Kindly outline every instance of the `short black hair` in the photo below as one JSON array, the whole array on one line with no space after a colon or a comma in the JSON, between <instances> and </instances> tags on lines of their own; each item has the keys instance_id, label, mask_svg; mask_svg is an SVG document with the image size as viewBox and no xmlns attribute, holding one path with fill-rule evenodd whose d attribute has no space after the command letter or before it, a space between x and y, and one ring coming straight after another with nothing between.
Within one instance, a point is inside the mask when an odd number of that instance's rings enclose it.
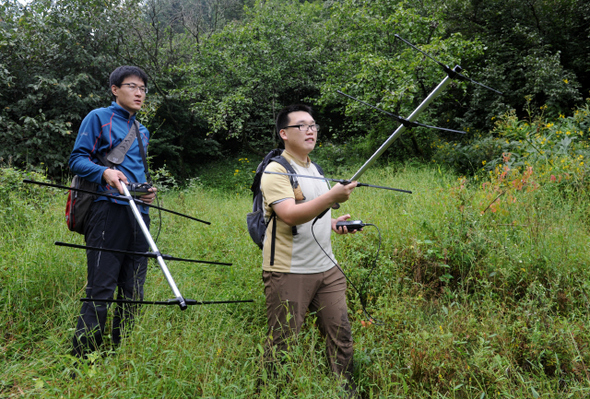
<instances>
[{"instance_id":1,"label":"short black hair","mask_svg":"<svg viewBox=\"0 0 590 399\"><path fill-rule=\"evenodd\" d=\"M279 112L276 121L276 134L278 138L279 142L284 144L282 139L279 134L280 130L284 129L289 123L289 114L295 112L301 111L309 113L313 118L313 111L311 107L307 105L303 104L294 104L287 106L280 111Z\"/></svg>"},{"instance_id":2,"label":"short black hair","mask_svg":"<svg viewBox=\"0 0 590 399\"><path fill-rule=\"evenodd\" d=\"M110 75L109 80L109 88L114 85L120 87L123 82L127 77L131 76L135 76L143 80L145 86L149 85L148 84L148 77L146 73L140 68L135 66L120 66L113 71Z\"/></svg>"},{"instance_id":3,"label":"short black hair","mask_svg":"<svg viewBox=\"0 0 590 399\"><path fill-rule=\"evenodd\" d=\"M142 80L147 87L148 81L148 77L146 73L140 68L135 66L120 66L113 71L110 75L110 83L109 87L113 85L119 87L127 77L132 76L136 76Z\"/></svg>"}]
</instances>

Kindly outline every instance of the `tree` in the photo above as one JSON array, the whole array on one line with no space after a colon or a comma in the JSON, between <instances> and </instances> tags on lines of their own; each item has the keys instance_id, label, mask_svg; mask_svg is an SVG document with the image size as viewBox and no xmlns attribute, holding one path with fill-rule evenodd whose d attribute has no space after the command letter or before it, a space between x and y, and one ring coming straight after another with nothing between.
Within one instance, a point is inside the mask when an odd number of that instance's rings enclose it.
<instances>
[{"instance_id":1,"label":"tree","mask_svg":"<svg viewBox=\"0 0 590 399\"><path fill-rule=\"evenodd\" d=\"M105 9L103 2L78 0L69 2L34 1L23 7L16 0L0 4L0 62L2 73L2 93L0 97L0 141L4 144L0 148L0 159L17 166L35 165L43 167L50 175L59 176L67 164L68 154L64 149L71 149L75 138L75 132L81 120L80 116L102 103L108 97L106 80L116 53L116 46L111 39L114 28L106 21L118 11L116 7Z\"/></svg>"},{"instance_id":2,"label":"tree","mask_svg":"<svg viewBox=\"0 0 590 399\"><path fill-rule=\"evenodd\" d=\"M259 0L250 8L246 8L243 21L230 23L221 31L212 35L200 48L190 64L186 64L186 72L190 71L189 84L179 92L192 102L192 109L207 119L211 138L237 140L254 151L273 144L274 118L278 110L289 103L308 101L309 97L316 95L323 75L326 61L322 49L326 13L320 2L302 4L295 1Z\"/></svg>"},{"instance_id":3,"label":"tree","mask_svg":"<svg viewBox=\"0 0 590 399\"><path fill-rule=\"evenodd\" d=\"M460 34L443 38L444 31L437 21L429 17L422 16L404 2L346 0L333 4L327 30L329 34L327 41L334 54L331 62L326 69L328 73L318 103L324 107L338 110L346 116L347 123L334 125L341 136L373 141L375 148L398 127L398 123L386 116L366 106L338 95L335 90L340 90L394 114L407 117L441 81L445 76L440 67L396 38L396 33L452 67L463 58L472 56L482 51L482 45L476 41L467 41ZM449 110L461 109L465 88L464 83L453 83L420 117L419 122L454 128L460 128L449 115ZM412 130L403 135L411 141L404 140L390 151L397 149L397 156L427 155L434 132L430 130Z\"/></svg>"},{"instance_id":4,"label":"tree","mask_svg":"<svg viewBox=\"0 0 590 399\"><path fill-rule=\"evenodd\" d=\"M485 44L487 51L469 60L469 70L475 79L486 82L506 93L500 101L495 101L495 96L476 86L470 87L469 109L462 118L465 124L483 128L491 128L491 118L513 107L522 116L529 97L533 106L538 108L546 104L555 114L566 113L583 99L582 93L590 91L590 78L588 74L590 67L590 3L583 0L530 0L526 1L484 0L473 1L461 0L432 0L422 2L421 12L433 14L442 24L447 35L458 31L468 40L478 40Z\"/></svg>"},{"instance_id":5,"label":"tree","mask_svg":"<svg viewBox=\"0 0 590 399\"><path fill-rule=\"evenodd\" d=\"M184 85L185 72L180 69L198 49L200 35L207 36L229 16L239 16L237 10L243 0L155 1L123 0L105 3L97 0L77 0L67 1L35 0L22 6L17 0L10 0L0 5L0 138L3 144L0 149L0 162L7 162L19 167L42 167L50 176L60 177L67 172L67 163L81 119L92 109L110 104L111 97L108 85L108 76L117 66L127 64L140 66L149 74L150 93L139 118L154 134L150 152L154 166L160 166L169 161L176 174L190 174L193 169L185 160L205 154L217 154L218 143L206 139L206 127L203 120L193 113L178 95L171 91ZM174 7L181 5L187 10L193 2L203 9L210 7L221 11L212 26L201 14L185 18Z\"/></svg>"}]
</instances>

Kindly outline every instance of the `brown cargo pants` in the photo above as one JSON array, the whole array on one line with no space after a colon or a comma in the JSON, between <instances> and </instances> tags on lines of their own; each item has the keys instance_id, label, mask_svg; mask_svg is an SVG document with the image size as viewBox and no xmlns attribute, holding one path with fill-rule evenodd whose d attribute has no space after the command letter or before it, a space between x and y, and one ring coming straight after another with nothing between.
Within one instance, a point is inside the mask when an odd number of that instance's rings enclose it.
<instances>
[{"instance_id":1,"label":"brown cargo pants","mask_svg":"<svg viewBox=\"0 0 590 399\"><path fill-rule=\"evenodd\" d=\"M345 292L347 286L345 277L338 267L334 267L325 272L310 274L295 274L263 271L263 280L265 289L268 329L267 340L265 355L267 361L273 362L272 354L273 350L277 354L286 349L286 338L298 334L303 324L307 310L316 313L318 325L321 334L325 337L328 359L332 370L336 375L341 376L352 382L353 364L353 343L350 323L348 318Z\"/></svg>"}]
</instances>

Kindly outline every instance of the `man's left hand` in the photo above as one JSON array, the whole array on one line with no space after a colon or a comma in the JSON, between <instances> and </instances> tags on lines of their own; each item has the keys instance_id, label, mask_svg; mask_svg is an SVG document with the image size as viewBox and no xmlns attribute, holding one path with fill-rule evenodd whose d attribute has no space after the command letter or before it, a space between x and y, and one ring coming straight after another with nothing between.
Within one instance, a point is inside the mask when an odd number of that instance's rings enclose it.
<instances>
[{"instance_id":1,"label":"man's left hand","mask_svg":"<svg viewBox=\"0 0 590 399\"><path fill-rule=\"evenodd\" d=\"M350 214L347 214L331 220L331 224L332 230L338 234L342 235L345 234L356 234L357 230L351 231L349 232L347 228L343 226L336 228L336 223L340 221L345 221L351 217ZM358 231L362 231L362 229L358 230Z\"/></svg>"},{"instance_id":2,"label":"man's left hand","mask_svg":"<svg viewBox=\"0 0 590 399\"><path fill-rule=\"evenodd\" d=\"M148 190L150 192L149 193L142 196L139 199L147 204L149 204L151 205L156 195L157 189L156 187L153 187Z\"/></svg>"}]
</instances>

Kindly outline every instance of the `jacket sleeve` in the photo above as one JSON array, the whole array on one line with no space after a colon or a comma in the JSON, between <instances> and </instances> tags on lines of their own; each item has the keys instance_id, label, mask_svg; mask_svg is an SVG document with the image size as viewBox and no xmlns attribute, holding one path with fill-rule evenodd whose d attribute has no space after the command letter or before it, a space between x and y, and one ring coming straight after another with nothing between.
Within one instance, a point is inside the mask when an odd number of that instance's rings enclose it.
<instances>
[{"instance_id":1,"label":"jacket sleeve","mask_svg":"<svg viewBox=\"0 0 590 399\"><path fill-rule=\"evenodd\" d=\"M101 138L102 131L100 117L94 112L92 112L84 118L80 127L73 150L70 156L69 162L69 166L72 172L89 181L94 183L101 184L102 180L102 175L107 168L104 166L97 165L96 153L100 150Z\"/></svg>"}]
</instances>

